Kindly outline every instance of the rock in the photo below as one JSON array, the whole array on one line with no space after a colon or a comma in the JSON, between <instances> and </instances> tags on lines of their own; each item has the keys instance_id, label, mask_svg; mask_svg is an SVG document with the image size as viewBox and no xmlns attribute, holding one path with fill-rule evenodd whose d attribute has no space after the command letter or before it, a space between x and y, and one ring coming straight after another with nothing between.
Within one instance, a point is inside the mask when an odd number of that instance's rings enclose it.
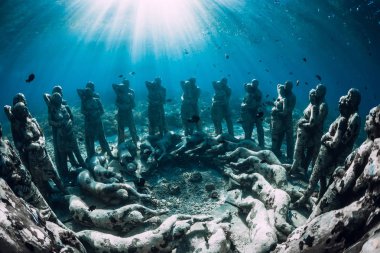
<instances>
[{"instance_id":1,"label":"rock","mask_svg":"<svg viewBox=\"0 0 380 253\"><path fill-rule=\"evenodd\" d=\"M195 172L191 174L189 180L190 182L194 183L198 183L202 181L202 176L200 172Z\"/></svg>"},{"instance_id":2,"label":"rock","mask_svg":"<svg viewBox=\"0 0 380 253\"><path fill-rule=\"evenodd\" d=\"M211 191L210 198L217 199L219 198L219 193L215 191L213 191L212 193Z\"/></svg>"},{"instance_id":3,"label":"rock","mask_svg":"<svg viewBox=\"0 0 380 253\"><path fill-rule=\"evenodd\" d=\"M168 190L170 194L175 195L179 195L181 191L180 188L180 186L176 184L168 184Z\"/></svg>"},{"instance_id":4,"label":"rock","mask_svg":"<svg viewBox=\"0 0 380 253\"><path fill-rule=\"evenodd\" d=\"M205 186L206 191L209 192L210 192L216 189L215 185L212 183L207 183Z\"/></svg>"}]
</instances>

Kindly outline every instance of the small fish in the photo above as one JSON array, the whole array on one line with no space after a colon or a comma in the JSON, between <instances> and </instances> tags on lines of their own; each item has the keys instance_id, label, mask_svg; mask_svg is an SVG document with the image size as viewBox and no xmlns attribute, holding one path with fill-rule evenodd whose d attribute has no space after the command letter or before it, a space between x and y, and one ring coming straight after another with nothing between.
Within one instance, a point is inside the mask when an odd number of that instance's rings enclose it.
<instances>
[{"instance_id":1,"label":"small fish","mask_svg":"<svg viewBox=\"0 0 380 253\"><path fill-rule=\"evenodd\" d=\"M298 79L296 82L296 86L299 86L300 82Z\"/></svg>"},{"instance_id":2,"label":"small fish","mask_svg":"<svg viewBox=\"0 0 380 253\"><path fill-rule=\"evenodd\" d=\"M264 70L267 72L269 72L269 70L267 69Z\"/></svg>"},{"instance_id":3,"label":"small fish","mask_svg":"<svg viewBox=\"0 0 380 253\"><path fill-rule=\"evenodd\" d=\"M305 58L302 59L304 60L302 61L307 62L307 59Z\"/></svg>"},{"instance_id":4,"label":"small fish","mask_svg":"<svg viewBox=\"0 0 380 253\"><path fill-rule=\"evenodd\" d=\"M309 82L305 81L305 85L308 85L308 83Z\"/></svg>"},{"instance_id":5,"label":"small fish","mask_svg":"<svg viewBox=\"0 0 380 253\"><path fill-rule=\"evenodd\" d=\"M122 78L123 78L123 76L125 75L121 74L117 77Z\"/></svg>"},{"instance_id":6,"label":"small fish","mask_svg":"<svg viewBox=\"0 0 380 253\"><path fill-rule=\"evenodd\" d=\"M257 119L258 118L262 118L264 116L264 112L260 111L256 114Z\"/></svg>"},{"instance_id":7,"label":"small fish","mask_svg":"<svg viewBox=\"0 0 380 253\"><path fill-rule=\"evenodd\" d=\"M169 103L173 102L173 99L166 99L166 102Z\"/></svg>"},{"instance_id":8,"label":"small fish","mask_svg":"<svg viewBox=\"0 0 380 253\"><path fill-rule=\"evenodd\" d=\"M267 93L265 97L267 98L271 95L268 94Z\"/></svg>"},{"instance_id":9,"label":"small fish","mask_svg":"<svg viewBox=\"0 0 380 253\"><path fill-rule=\"evenodd\" d=\"M228 77L231 77L231 74L227 74Z\"/></svg>"},{"instance_id":10,"label":"small fish","mask_svg":"<svg viewBox=\"0 0 380 253\"><path fill-rule=\"evenodd\" d=\"M212 64L213 67L216 68L216 64Z\"/></svg>"},{"instance_id":11,"label":"small fish","mask_svg":"<svg viewBox=\"0 0 380 253\"><path fill-rule=\"evenodd\" d=\"M320 81L322 80L322 78L318 73L315 77Z\"/></svg>"},{"instance_id":12,"label":"small fish","mask_svg":"<svg viewBox=\"0 0 380 253\"><path fill-rule=\"evenodd\" d=\"M290 70L289 75L293 75L293 72L291 71Z\"/></svg>"},{"instance_id":13,"label":"small fish","mask_svg":"<svg viewBox=\"0 0 380 253\"><path fill-rule=\"evenodd\" d=\"M95 205L91 205L90 207L89 205L88 211L90 211L90 212L96 209L96 206Z\"/></svg>"},{"instance_id":14,"label":"small fish","mask_svg":"<svg viewBox=\"0 0 380 253\"><path fill-rule=\"evenodd\" d=\"M189 54L189 51L186 49L184 49L183 52L185 55Z\"/></svg>"},{"instance_id":15,"label":"small fish","mask_svg":"<svg viewBox=\"0 0 380 253\"><path fill-rule=\"evenodd\" d=\"M32 73L27 77L29 78L24 81L28 83L29 83L33 81L35 79L35 75Z\"/></svg>"},{"instance_id":16,"label":"small fish","mask_svg":"<svg viewBox=\"0 0 380 253\"><path fill-rule=\"evenodd\" d=\"M192 123L198 123L200 121L200 117L197 115L193 115L191 118L187 119L187 122Z\"/></svg>"},{"instance_id":17,"label":"small fish","mask_svg":"<svg viewBox=\"0 0 380 253\"><path fill-rule=\"evenodd\" d=\"M261 63L262 61L260 58L259 62Z\"/></svg>"},{"instance_id":18,"label":"small fish","mask_svg":"<svg viewBox=\"0 0 380 253\"><path fill-rule=\"evenodd\" d=\"M231 57L227 54L225 54L225 59L229 60L228 59Z\"/></svg>"},{"instance_id":19,"label":"small fish","mask_svg":"<svg viewBox=\"0 0 380 253\"><path fill-rule=\"evenodd\" d=\"M249 75L252 73L250 71L246 73Z\"/></svg>"},{"instance_id":20,"label":"small fish","mask_svg":"<svg viewBox=\"0 0 380 253\"><path fill-rule=\"evenodd\" d=\"M137 73L133 71L132 71L128 73L130 74L129 75L133 76Z\"/></svg>"}]
</instances>

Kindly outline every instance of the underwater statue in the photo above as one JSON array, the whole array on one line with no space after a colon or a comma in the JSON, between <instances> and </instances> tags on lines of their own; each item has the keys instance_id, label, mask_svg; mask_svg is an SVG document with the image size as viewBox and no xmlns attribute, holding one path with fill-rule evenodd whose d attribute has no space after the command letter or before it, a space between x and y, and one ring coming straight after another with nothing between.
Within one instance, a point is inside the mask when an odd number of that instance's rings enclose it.
<instances>
[{"instance_id":1,"label":"underwater statue","mask_svg":"<svg viewBox=\"0 0 380 253\"><path fill-rule=\"evenodd\" d=\"M106 152L112 159L113 157L112 152L106 139L102 122L101 117L104 113L103 106L97 93L95 93L95 86L93 82L88 82L85 89L78 89L77 92L81 100L81 112L84 116L85 138L85 143L87 154L87 158L90 158L96 154L94 141L98 139L103 152Z\"/></svg>"},{"instance_id":2,"label":"underwater statue","mask_svg":"<svg viewBox=\"0 0 380 253\"><path fill-rule=\"evenodd\" d=\"M296 103L296 98L292 91L293 85L292 81L286 81L284 85L278 85L277 88L279 95L272 110L271 118L272 136L272 151L280 158L282 157L281 148L282 143L285 136L286 136L287 156L287 161L290 162L292 161L294 151L293 128L293 118L292 114Z\"/></svg>"},{"instance_id":3,"label":"underwater statue","mask_svg":"<svg viewBox=\"0 0 380 253\"><path fill-rule=\"evenodd\" d=\"M52 131L52 137L53 141L54 153L55 162L57 165L60 164L57 143L57 128L49 123L51 125ZM63 98L63 91L61 86L59 85L55 85L52 90L52 94L56 92L60 94L62 98L62 103L66 108L70 115L71 120L74 121L74 118L70 108L67 104L67 103ZM70 152L68 154L70 162L73 167L77 167L84 166L80 164L78 159L76 159L74 153ZM51 95L47 93L45 93L44 95L43 93L43 98L48 108L48 115L52 114L51 113L51 109L50 104ZM58 172L62 173L61 171Z\"/></svg>"},{"instance_id":4,"label":"underwater statue","mask_svg":"<svg viewBox=\"0 0 380 253\"><path fill-rule=\"evenodd\" d=\"M161 137L167 132L165 116L164 105L166 101L166 90L161 84L161 78L155 78L153 82L147 81L145 83L148 90L148 113L149 135L154 135L158 132Z\"/></svg>"},{"instance_id":5,"label":"underwater statue","mask_svg":"<svg viewBox=\"0 0 380 253\"><path fill-rule=\"evenodd\" d=\"M213 81L212 83L215 93L212 100L211 115L212 119L215 129L215 134L218 135L222 134L222 123L223 119L226 121L228 133L234 137L234 132L231 113L229 103L231 95L231 89L227 83L227 78L223 78L219 81Z\"/></svg>"},{"instance_id":6,"label":"underwater statue","mask_svg":"<svg viewBox=\"0 0 380 253\"><path fill-rule=\"evenodd\" d=\"M261 108L262 100L262 92L258 89L259 81L254 78L250 83L246 83L244 86L246 93L246 95L241 105L241 122L245 135L245 139L251 139L254 126L256 126L257 130L257 135L259 146L263 148L264 146L264 130L262 124L263 117L263 113Z\"/></svg>"},{"instance_id":7,"label":"underwater statue","mask_svg":"<svg viewBox=\"0 0 380 253\"><path fill-rule=\"evenodd\" d=\"M0 177L4 179L12 190L16 195L18 197L22 198L31 205L39 210L42 217L46 220L61 224L58 220L56 216L49 206L44 198L38 189L32 181L30 172L24 166L15 150L8 140L3 139L2 132L2 127L0 123Z\"/></svg>"},{"instance_id":8,"label":"underwater statue","mask_svg":"<svg viewBox=\"0 0 380 253\"><path fill-rule=\"evenodd\" d=\"M113 84L112 86L114 91L116 95L116 104L118 111L116 116L118 124L118 144L124 143L125 139L125 132L124 134L125 127L128 127L129 129L132 140L136 146L139 139L137 132L132 110L135 108L135 95L134 90L130 88L129 80L124 79L121 84Z\"/></svg>"},{"instance_id":9,"label":"underwater statue","mask_svg":"<svg viewBox=\"0 0 380 253\"><path fill-rule=\"evenodd\" d=\"M72 116L71 112L68 108L68 106L63 104L62 96L58 92L54 92L49 98L49 123L55 130L55 134L57 149L57 167L62 177L66 179L70 178L68 166L67 162L70 154L74 154L78 164L82 167L86 169L86 165L81 155L76 138L73 127Z\"/></svg>"},{"instance_id":10,"label":"underwater statue","mask_svg":"<svg viewBox=\"0 0 380 253\"><path fill-rule=\"evenodd\" d=\"M330 178L336 167L343 165L346 158L350 153L357 138L360 130L360 117L358 113L358 108L361 101L361 93L356 89L351 88L346 95L341 97L339 101L339 110L340 114L336 120L331 124L328 132L323 135L321 139L321 145L311 176L309 180L309 184L303 196L295 204L296 207L304 204L308 201L318 182L320 182L319 199L323 196L327 188Z\"/></svg>"},{"instance_id":11,"label":"underwater statue","mask_svg":"<svg viewBox=\"0 0 380 253\"><path fill-rule=\"evenodd\" d=\"M320 140L323 134L323 125L328 113L328 107L325 101L326 86L320 84L314 89L310 90L309 95L309 99L310 103L304 111L303 115L298 122L297 131L297 136L292 166L289 172L290 175L300 176L304 178L306 177L308 167L311 162L313 167L320 148Z\"/></svg>"},{"instance_id":12,"label":"underwater statue","mask_svg":"<svg viewBox=\"0 0 380 253\"><path fill-rule=\"evenodd\" d=\"M200 121L198 101L200 96L200 88L196 84L196 78L191 78L187 81L181 81L181 86L183 93L181 98L182 102L181 107L181 118L185 136L190 135L194 133L194 127L197 131L201 131L201 126Z\"/></svg>"},{"instance_id":13,"label":"underwater statue","mask_svg":"<svg viewBox=\"0 0 380 253\"><path fill-rule=\"evenodd\" d=\"M12 106L6 105L4 107L4 112L6 115L10 123L11 127L11 132L14 144L20 155L20 157L24 164L26 164L26 162L27 158L22 156L23 155L21 138L18 134L17 130L18 126L18 121L17 121L12 113L12 107L16 105L19 102L23 102L27 106L27 102L25 97L23 93L18 93L13 97Z\"/></svg>"},{"instance_id":14,"label":"underwater statue","mask_svg":"<svg viewBox=\"0 0 380 253\"><path fill-rule=\"evenodd\" d=\"M67 191L64 187L57 171L53 164L51 159L46 149L45 138L39 125L36 119L31 117L28 109L24 103L20 102L12 107L12 114L17 122L15 131L20 138L21 146L20 145L21 154L26 160L25 165L31 174L33 182L34 182L44 197L46 198L49 194L50 189L49 184L49 179L52 179L58 188L62 193L67 194Z\"/></svg>"}]
</instances>

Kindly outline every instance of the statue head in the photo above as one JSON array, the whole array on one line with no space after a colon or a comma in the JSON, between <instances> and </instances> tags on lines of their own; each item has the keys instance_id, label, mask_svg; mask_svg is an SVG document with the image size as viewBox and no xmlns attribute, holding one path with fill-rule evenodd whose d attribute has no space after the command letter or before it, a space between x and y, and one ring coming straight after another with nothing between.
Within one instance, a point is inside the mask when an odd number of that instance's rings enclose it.
<instances>
[{"instance_id":1,"label":"statue head","mask_svg":"<svg viewBox=\"0 0 380 253\"><path fill-rule=\"evenodd\" d=\"M315 105L317 101L317 93L315 89L311 89L309 92L309 98L310 104Z\"/></svg>"},{"instance_id":2,"label":"statue head","mask_svg":"<svg viewBox=\"0 0 380 253\"><path fill-rule=\"evenodd\" d=\"M95 84L91 81L90 81L86 84L86 88L91 89L94 93L95 89Z\"/></svg>"},{"instance_id":3,"label":"statue head","mask_svg":"<svg viewBox=\"0 0 380 253\"><path fill-rule=\"evenodd\" d=\"M326 86L322 84L318 84L316 87L316 95L319 101L323 101L325 97L327 91L327 87Z\"/></svg>"},{"instance_id":4,"label":"statue head","mask_svg":"<svg viewBox=\"0 0 380 253\"><path fill-rule=\"evenodd\" d=\"M13 98L13 104L12 104L13 106L17 104L19 102L23 102L26 106L27 104L26 99L24 94L22 93L17 93Z\"/></svg>"},{"instance_id":5,"label":"statue head","mask_svg":"<svg viewBox=\"0 0 380 253\"><path fill-rule=\"evenodd\" d=\"M257 89L256 88L258 87L259 83L260 82L256 79L252 79L251 83L253 88Z\"/></svg>"},{"instance_id":6,"label":"statue head","mask_svg":"<svg viewBox=\"0 0 380 253\"><path fill-rule=\"evenodd\" d=\"M287 80L284 84L285 89L286 93L290 93L292 91L293 85L292 81Z\"/></svg>"},{"instance_id":7,"label":"statue head","mask_svg":"<svg viewBox=\"0 0 380 253\"><path fill-rule=\"evenodd\" d=\"M188 81L191 82L189 83L195 86L196 82L196 78L192 77L191 78L190 77Z\"/></svg>"},{"instance_id":8,"label":"statue head","mask_svg":"<svg viewBox=\"0 0 380 253\"><path fill-rule=\"evenodd\" d=\"M157 85L161 85L162 81L160 77L156 77L154 80L154 83Z\"/></svg>"},{"instance_id":9,"label":"statue head","mask_svg":"<svg viewBox=\"0 0 380 253\"><path fill-rule=\"evenodd\" d=\"M369 139L373 140L380 137L380 105L378 105L370 110L369 114L366 117L365 125L364 129L366 132Z\"/></svg>"},{"instance_id":10,"label":"statue head","mask_svg":"<svg viewBox=\"0 0 380 253\"><path fill-rule=\"evenodd\" d=\"M62 88L60 85L57 85L53 87L52 92L52 93L56 93L56 92L60 94L62 96L63 95Z\"/></svg>"},{"instance_id":11,"label":"statue head","mask_svg":"<svg viewBox=\"0 0 380 253\"><path fill-rule=\"evenodd\" d=\"M123 79L122 84L126 86L128 89L130 84L130 83L128 79Z\"/></svg>"},{"instance_id":12,"label":"statue head","mask_svg":"<svg viewBox=\"0 0 380 253\"><path fill-rule=\"evenodd\" d=\"M345 117L348 117L350 114L350 110L348 102L347 96L341 96L339 100L338 108L341 115Z\"/></svg>"},{"instance_id":13,"label":"statue head","mask_svg":"<svg viewBox=\"0 0 380 253\"><path fill-rule=\"evenodd\" d=\"M50 100L52 104L58 107L61 106L62 102L62 97L60 93L56 92L51 95L51 100Z\"/></svg>"},{"instance_id":14,"label":"statue head","mask_svg":"<svg viewBox=\"0 0 380 253\"><path fill-rule=\"evenodd\" d=\"M223 86L227 86L228 79L224 77L224 79L223 77L220 81L220 84Z\"/></svg>"},{"instance_id":15,"label":"statue head","mask_svg":"<svg viewBox=\"0 0 380 253\"><path fill-rule=\"evenodd\" d=\"M355 88L351 88L348 92L347 97L348 102L350 107L352 111L353 112L357 112L361 101L361 94L359 90Z\"/></svg>"},{"instance_id":16,"label":"statue head","mask_svg":"<svg viewBox=\"0 0 380 253\"><path fill-rule=\"evenodd\" d=\"M12 108L12 112L14 116L17 120L24 121L26 120L29 114L29 112L27 106L22 102L17 102Z\"/></svg>"}]
</instances>

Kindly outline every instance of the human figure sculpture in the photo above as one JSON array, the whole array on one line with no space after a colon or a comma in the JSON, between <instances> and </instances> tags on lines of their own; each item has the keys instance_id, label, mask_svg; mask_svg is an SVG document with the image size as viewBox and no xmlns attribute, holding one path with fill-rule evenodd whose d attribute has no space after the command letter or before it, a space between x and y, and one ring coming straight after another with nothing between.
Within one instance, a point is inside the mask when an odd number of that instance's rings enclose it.
<instances>
[{"instance_id":1,"label":"human figure sculpture","mask_svg":"<svg viewBox=\"0 0 380 253\"><path fill-rule=\"evenodd\" d=\"M12 107L18 103L19 102L23 102L27 106L27 102L25 97L23 93L18 93L13 97L12 106L8 105L4 105L4 112L6 115L10 123L11 127L11 131L14 144L20 155L20 157L24 164L26 163L27 158L23 157L22 146L21 138L18 134L17 130L18 126L18 122L15 118L12 112Z\"/></svg>"},{"instance_id":2,"label":"human figure sculpture","mask_svg":"<svg viewBox=\"0 0 380 253\"><path fill-rule=\"evenodd\" d=\"M32 179L42 194L45 198L48 196L50 188L49 187L49 179L52 179L58 188L62 193L67 194L67 190L65 189L59 176L46 149L45 142L45 138L40 127L35 118L31 117L27 108L23 102L18 102L12 109L12 113L17 123L17 127L15 130L20 138L21 146L20 145L21 156L25 158L25 165L31 174L32 175Z\"/></svg>"},{"instance_id":3,"label":"human figure sculpture","mask_svg":"<svg viewBox=\"0 0 380 253\"><path fill-rule=\"evenodd\" d=\"M154 135L158 132L159 135L162 136L167 132L165 116L164 105L166 101L166 90L161 84L161 78L155 78L153 82L147 81L145 83L148 90L148 121L149 125L148 129L149 135Z\"/></svg>"},{"instance_id":4,"label":"human figure sculpture","mask_svg":"<svg viewBox=\"0 0 380 253\"><path fill-rule=\"evenodd\" d=\"M284 86L278 85L278 90L283 94L279 94L278 101L275 102L275 106L272 111L272 123L271 121L272 129L272 150L280 159L282 156L281 147L284 137L286 137L287 153L287 158L288 162L291 162L293 155L294 150L293 135L293 118L292 114L296 103L296 98L292 91L293 85L291 81L286 81ZM281 107L281 110L278 109ZM279 106L279 108L276 107Z\"/></svg>"},{"instance_id":5,"label":"human figure sculpture","mask_svg":"<svg viewBox=\"0 0 380 253\"><path fill-rule=\"evenodd\" d=\"M139 139L137 132L132 110L135 108L135 95L134 90L130 88L130 83L128 79L124 79L121 84L113 84L112 86L114 91L116 95L116 104L118 111L116 118L118 123L118 144L124 143L125 139L125 135L124 130L128 126L132 140L136 146Z\"/></svg>"},{"instance_id":6,"label":"human figure sculpture","mask_svg":"<svg viewBox=\"0 0 380 253\"><path fill-rule=\"evenodd\" d=\"M223 119L226 121L227 129L230 135L234 136L234 132L230 109L229 102L231 95L231 89L227 83L227 78L223 78L219 81L215 81L212 83L215 93L212 100L211 115L212 119L215 129L215 135L219 135L222 134L222 123Z\"/></svg>"},{"instance_id":7,"label":"human figure sculpture","mask_svg":"<svg viewBox=\"0 0 380 253\"><path fill-rule=\"evenodd\" d=\"M347 95L341 97L339 103L339 110L340 114L336 120L331 124L328 132L323 135L321 139L322 144L315 163L311 176L309 180L309 184L303 196L295 204L295 206L299 206L307 202L318 182L320 182L319 199L322 197L327 188L327 184L335 168L344 164L346 158L352 150L354 144L358 136L360 128L360 117L357 110L361 100L360 92L356 89L350 89Z\"/></svg>"},{"instance_id":8,"label":"human figure sculpture","mask_svg":"<svg viewBox=\"0 0 380 253\"><path fill-rule=\"evenodd\" d=\"M27 202L36 208L40 210L41 216L46 220L58 223L58 219L45 200L38 189L32 181L31 174L25 167L22 163L18 155L13 147L8 140L3 139L2 134L2 127L0 123L0 177L4 179L16 195L17 196L24 199Z\"/></svg>"},{"instance_id":9,"label":"human figure sculpture","mask_svg":"<svg viewBox=\"0 0 380 253\"><path fill-rule=\"evenodd\" d=\"M106 139L102 122L101 117L104 113L103 106L97 93L95 93L95 86L93 82L88 82L85 89L78 89L77 92L81 100L81 112L84 116L85 138L85 143L87 154L87 158L90 158L96 154L94 142L97 138L104 153L105 151L112 159L113 157L112 152Z\"/></svg>"},{"instance_id":10,"label":"human figure sculpture","mask_svg":"<svg viewBox=\"0 0 380 253\"><path fill-rule=\"evenodd\" d=\"M198 101L200 96L200 88L196 84L196 78L191 78L187 81L181 81L181 86L183 93L181 99L182 100L181 107L181 118L185 136L190 135L194 133L194 127L197 131L201 131L201 126L200 121Z\"/></svg>"},{"instance_id":11,"label":"human figure sculpture","mask_svg":"<svg viewBox=\"0 0 380 253\"><path fill-rule=\"evenodd\" d=\"M304 178L306 176L307 170L311 161L313 167L320 148L320 142L323 132L323 124L328 112L328 107L324 100L326 89L325 85L319 84L316 89L310 90L309 97L310 103L304 111L303 117L299 120L297 130L297 136L292 167L288 174L295 175L299 175Z\"/></svg>"},{"instance_id":12,"label":"human figure sculpture","mask_svg":"<svg viewBox=\"0 0 380 253\"><path fill-rule=\"evenodd\" d=\"M69 157L69 154L74 154L78 162L81 167L86 168L86 164L81 155L76 138L73 127L72 116L71 112L68 108L68 106L63 104L62 97L57 91L50 96L49 117L49 124L55 129L58 160L57 158L57 166L63 178L69 179L70 178L67 161Z\"/></svg>"},{"instance_id":13,"label":"human figure sculpture","mask_svg":"<svg viewBox=\"0 0 380 253\"><path fill-rule=\"evenodd\" d=\"M260 147L264 147L264 130L262 125L263 113L260 109L262 102L262 92L258 89L259 81L254 78L250 83L246 83L244 86L246 93L246 95L241 105L241 121L242 125L245 135L245 139L251 139L254 126L256 126L257 130L258 142Z\"/></svg>"}]
</instances>

